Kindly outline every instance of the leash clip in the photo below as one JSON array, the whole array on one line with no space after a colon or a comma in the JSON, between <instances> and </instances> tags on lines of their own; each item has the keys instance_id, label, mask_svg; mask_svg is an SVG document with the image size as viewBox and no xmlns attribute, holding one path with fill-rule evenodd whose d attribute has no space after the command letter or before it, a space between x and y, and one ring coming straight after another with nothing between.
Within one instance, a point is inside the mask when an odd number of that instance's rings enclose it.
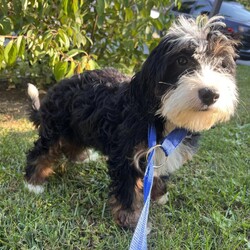
<instances>
[{"instance_id":1,"label":"leash clip","mask_svg":"<svg viewBox=\"0 0 250 250\"><path fill-rule=\"evenodd\" d=\"M147 152L146 157L146 161L148 161L148 157L150 153L154 150L158 148L161 148L162 150L162 145L160 144L156 144L156 145L150 148L149 149ZM164 162L159 165L153 165L154 169L156 169L161 168L164 164ZM166 157L167 159L167 156Z\"/></svg>"}]
</instances>

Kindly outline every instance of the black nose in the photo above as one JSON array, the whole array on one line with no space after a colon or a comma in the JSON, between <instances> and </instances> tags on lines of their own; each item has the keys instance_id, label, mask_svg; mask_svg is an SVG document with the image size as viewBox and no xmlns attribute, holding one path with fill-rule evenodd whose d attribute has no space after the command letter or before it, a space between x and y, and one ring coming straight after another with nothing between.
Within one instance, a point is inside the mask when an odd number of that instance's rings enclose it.
<instances>
[{"instance_id":1,"label":"black nose","mask_svg":"<svg viewBox=\"0 0 250 250\"><path fill-rule=\"evenodd\" d=\"M198 91L199 97L203 104L208 105L208 106L213 104L218 100L219 96L219 94L214 90L212 90L208 88L203 88Z\"/></svg>"}]
</instances>

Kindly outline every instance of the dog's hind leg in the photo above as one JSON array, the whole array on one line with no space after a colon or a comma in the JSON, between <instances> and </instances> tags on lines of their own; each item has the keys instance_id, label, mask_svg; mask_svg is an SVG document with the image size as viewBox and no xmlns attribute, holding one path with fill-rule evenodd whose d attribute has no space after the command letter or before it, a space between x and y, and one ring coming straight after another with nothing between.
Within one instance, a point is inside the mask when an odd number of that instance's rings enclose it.
<instances>
[{"instance_id":1,"label":"dog's hind leg","mask_svg":"<svg viewBox=\"0 0 250 250\"><path fill-rule=\"evenodd\" d=\"M34 192L39 193L43 191L43 186L42 186L50 175L54 172L52 167L61 154L60 144L59 144L58 140L54 141L50 141L45 138L41 137L34 143L34 147L28 152L27 157L27 165L25 171L25 178L27 182L27 186L29 190Z\"/></svg>"},{"instance_id":2,"label":"dog's hind leg","mask_svg":"<svg viewBox=\"0 0 250 250\"><path fill-rule=\"evenodd\" d=\"M60 141L60 145L62 153L66 156L68 160L74 163L82 162L89 157L87 149L81 146L76 144L77 143L70 142L67 140L63 138Z\"/></svg>"}]
</instances>

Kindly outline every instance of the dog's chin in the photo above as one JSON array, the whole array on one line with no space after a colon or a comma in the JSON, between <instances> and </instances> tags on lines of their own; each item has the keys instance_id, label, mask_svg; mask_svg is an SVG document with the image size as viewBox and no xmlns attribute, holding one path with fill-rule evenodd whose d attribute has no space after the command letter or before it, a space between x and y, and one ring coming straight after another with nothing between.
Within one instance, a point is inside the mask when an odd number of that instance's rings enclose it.
<instances>
[{"instance_id":1,"label":"dog's chin","mask_svg":"<svg viewBox=\"0 0 250 250\"><path fill-rule=\"evenodd\" d=\"M199 108L190 110L184 110L177 113L173 112L170 112L166 114L166 119L172 123L177 127L185 128L186 129L193 132L199 132L203 131L208 130L215 125L219 123L228 121L230 119L231 115L224 111L224 112L215 108L204 105Z\"/></svg>"}]
</instances>

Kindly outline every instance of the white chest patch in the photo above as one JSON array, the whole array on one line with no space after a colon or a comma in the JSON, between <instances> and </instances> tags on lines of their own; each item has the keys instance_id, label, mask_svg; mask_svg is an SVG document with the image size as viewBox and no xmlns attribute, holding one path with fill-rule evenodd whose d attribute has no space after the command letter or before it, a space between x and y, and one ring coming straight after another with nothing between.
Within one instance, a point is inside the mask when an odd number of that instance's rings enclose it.
<instances>
[{"instance_id":1,"label":"white chest patch","mask_svg":"<svg viewBox=\"0 0 250 250\"><path fill-rule=\"evenodd\" d=\"M186 161L191 160L192 156L194 155L195 151L191 146L181 143L169 157L166 157L164 153L161 148L156 148L155 152L154 163L155 161L155 166L160 166L155 168L155 176L167 175L172 173L180 168Z\"/></svg>"}]
</instances>

